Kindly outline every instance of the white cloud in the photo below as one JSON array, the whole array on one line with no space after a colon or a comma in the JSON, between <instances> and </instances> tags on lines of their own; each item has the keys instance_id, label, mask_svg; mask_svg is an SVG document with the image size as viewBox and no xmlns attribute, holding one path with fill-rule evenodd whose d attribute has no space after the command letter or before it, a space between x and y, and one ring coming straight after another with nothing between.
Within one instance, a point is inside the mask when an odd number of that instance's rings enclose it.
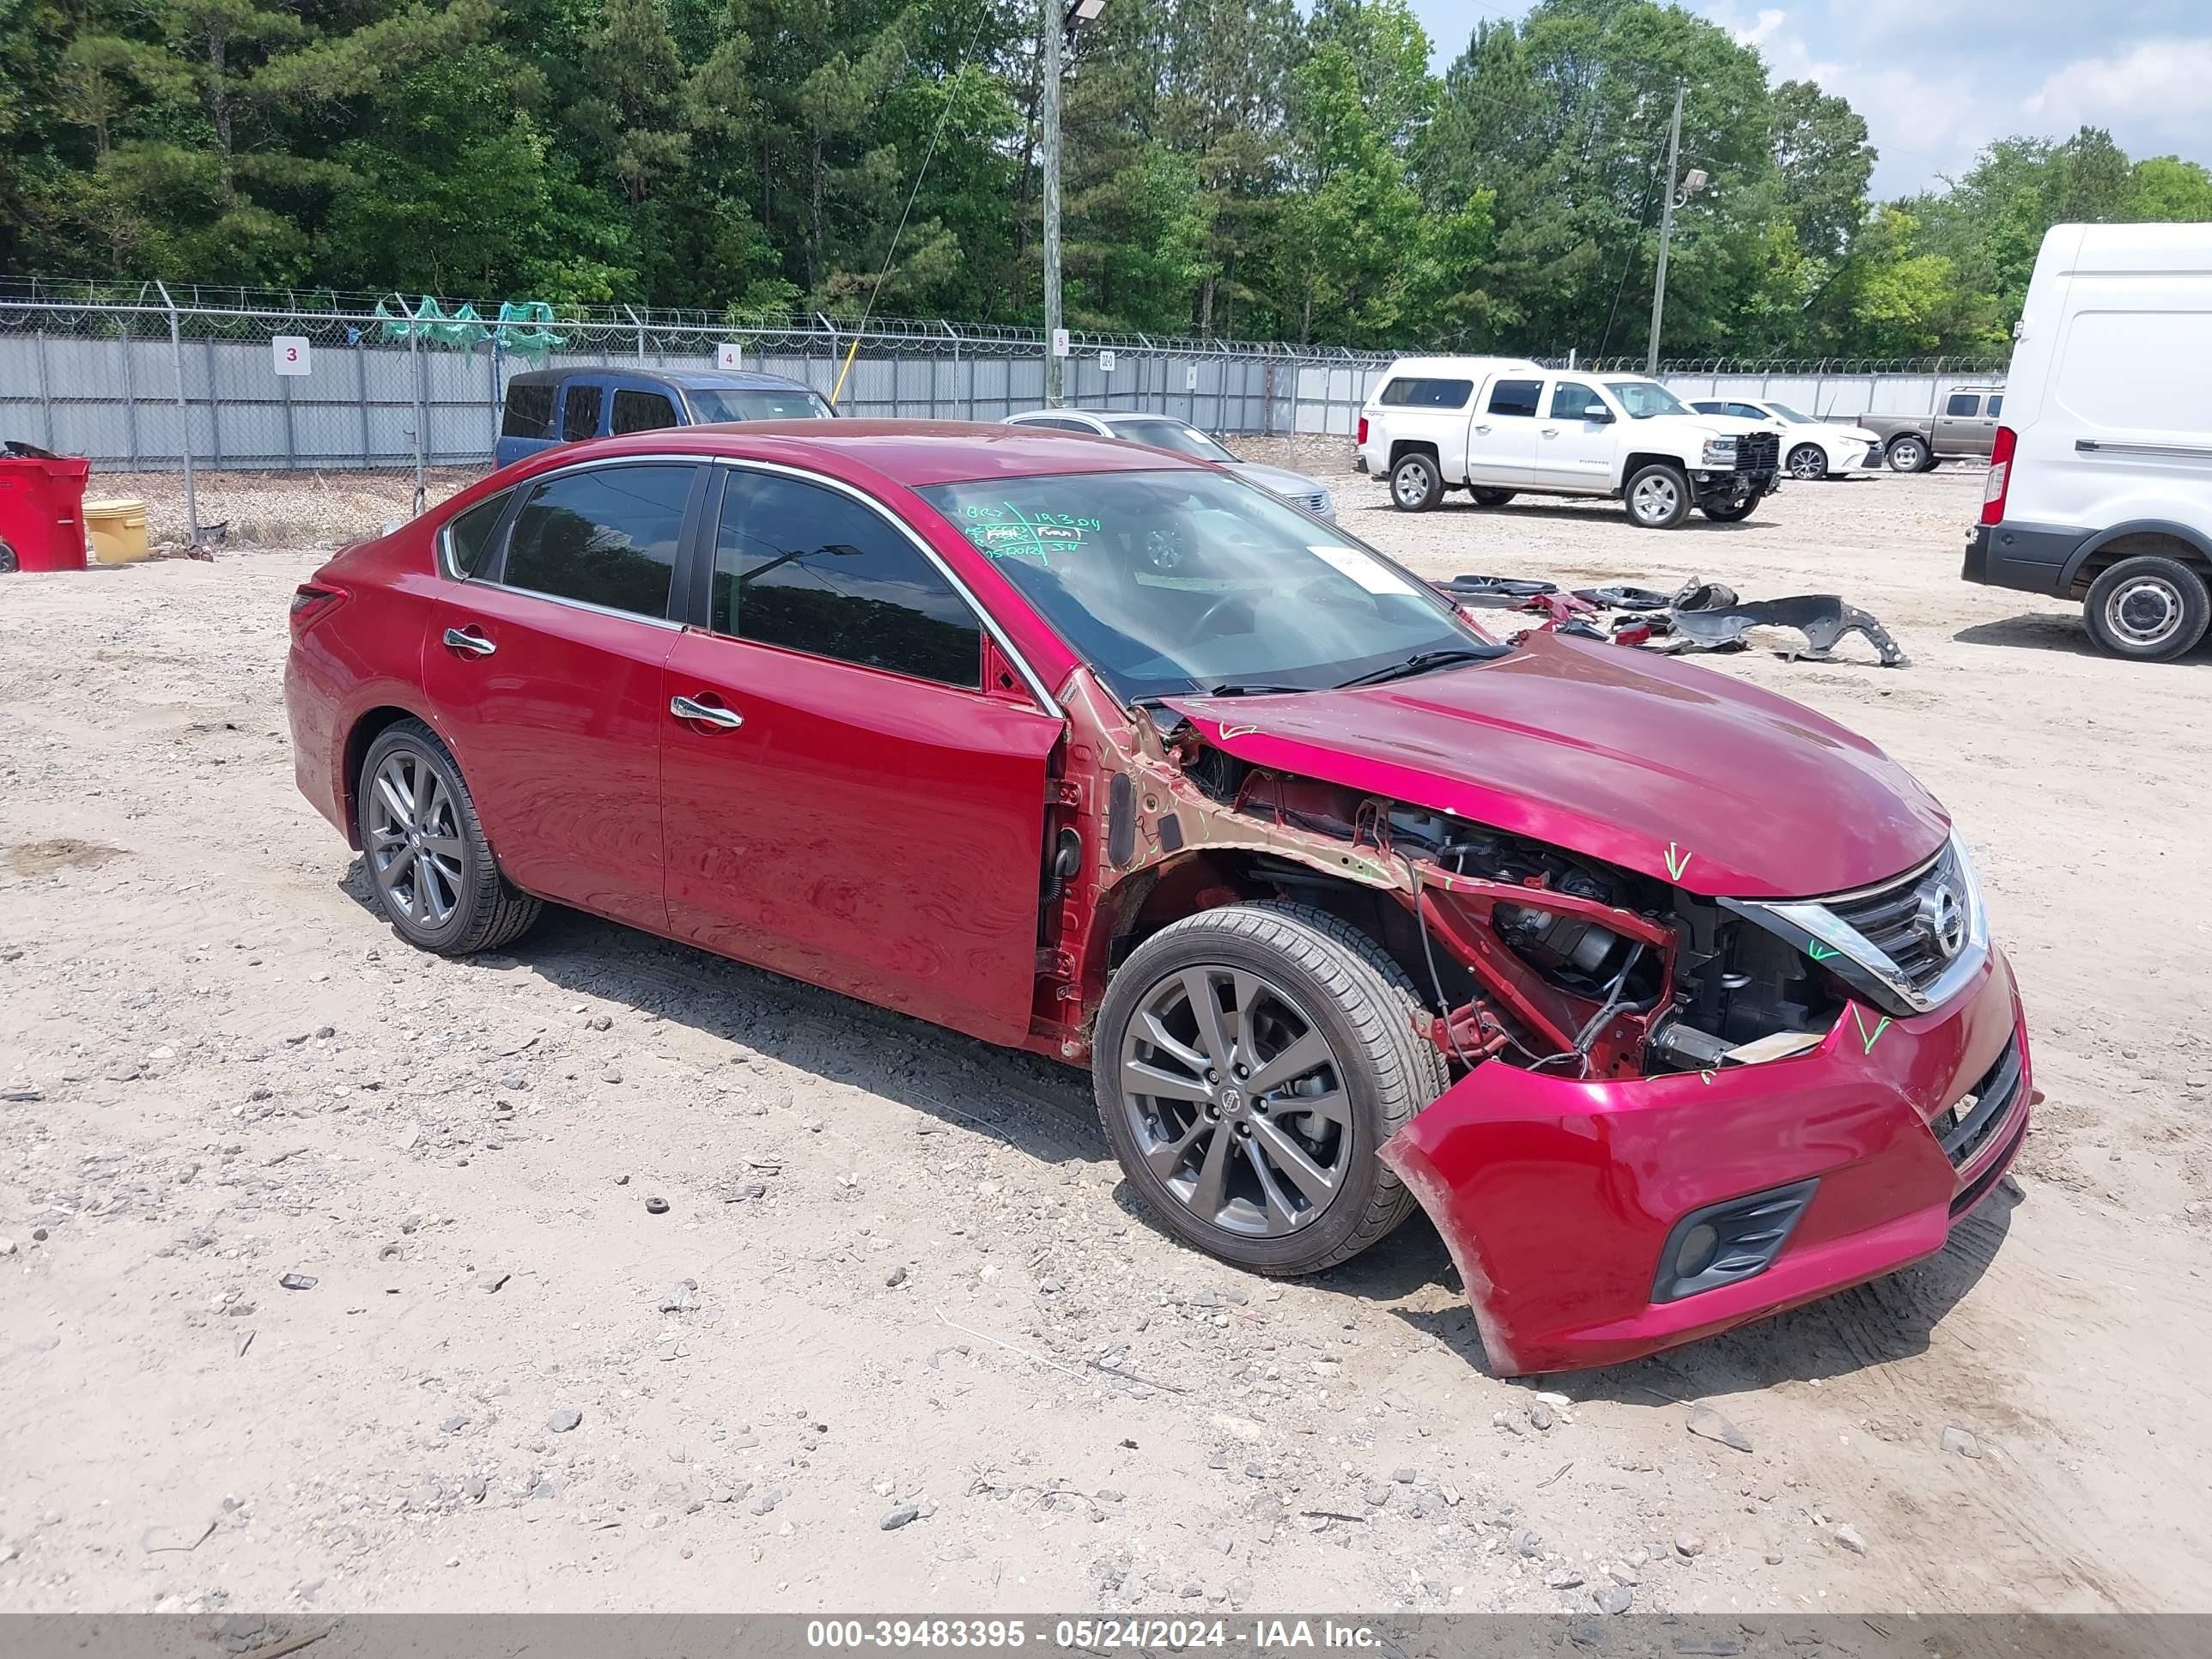
<instances>
[{"instance_id":1,"label":"white cloud","mask_svg":"<svg viewBox=\"0 0 2212 1659\"><path fill-rule=\"evenodd\" d=\"M1738 24L1731 27L1733 38L1738 45L1758 46L1764 43L1785 24L1788 13L1779 9L1767 8L1759 10L1753 22L1747 25Z\"/></svg>"},{"instance_id":2,"label":"white cloud","mask_svg":"<svg viewBox=\"0 0 2212 1659\"><path fill-rule=\"evenodd\" d=\"M2212 40L2166 38L2145 40L2118 56L2078 58L2050 76L2019 106L2036 129L2063 137L2083 125L2108 127L2132 151L2184 146L2201 152L2207 125L2212 122Z\"/></svg>"}]
</instances>

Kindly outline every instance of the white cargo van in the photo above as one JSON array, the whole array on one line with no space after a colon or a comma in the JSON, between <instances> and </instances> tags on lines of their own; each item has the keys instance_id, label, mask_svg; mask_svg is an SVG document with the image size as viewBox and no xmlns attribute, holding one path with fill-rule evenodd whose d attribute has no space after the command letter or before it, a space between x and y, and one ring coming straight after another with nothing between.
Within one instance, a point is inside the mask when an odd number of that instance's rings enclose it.
<instances>
[{"instance_id":1,"label":"white cargo van","mask_svg":"<svg viewBox=\"0 0 2212 1659\"><path fill-rule=\"evenodd\" d=\"M1778 422L1696 412L1657 381L1638 375L1547 369L1525 360L1469 357L1417 357L1399 360L1376 385L1358 418L1357 441L1364 470L1387 477L1393 506L1406 511L1428 511L1452 488L1467 488L1479 507L1498 507L1522 493L1619 498L1632 522L1645 528L1674 529L1696 507L1717 521L1744 520L1776 486L1781 436Z\"/></svg>"},{"instance_id":2,"label":"white cargo van","mask_svg":"<svg viewBox=\"0 0 2212 1659\"><path fill-rule=\"evenodd\" d=\"M2212 619L2212 224L2057 225L2045 235L2026 297L1978 526L1971 532L1963 574L1969 580L2081 599L2089 634L2107 652L2143 660L2170 660L2195 647Z\"/></svg>"}]
</instances>

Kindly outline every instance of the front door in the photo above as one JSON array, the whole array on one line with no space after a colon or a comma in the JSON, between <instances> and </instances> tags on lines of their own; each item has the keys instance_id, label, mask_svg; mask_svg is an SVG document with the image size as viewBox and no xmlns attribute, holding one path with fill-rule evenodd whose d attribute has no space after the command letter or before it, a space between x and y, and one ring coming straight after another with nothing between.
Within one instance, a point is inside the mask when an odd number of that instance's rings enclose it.
<instances>
[{"instance_id":1,"label":"front door","mask_svg":"<svg viewBox=\"0 0 2212 1659\"><path fill-rule=\"evenodd\" d=\"M660 670L679 633L668 614L672 575L690 495L706 481L695 464L645 463L576 468L517 487L525 493L476 576L445 585L432 609L423 653L425 688L474 798L488 836L508 878L538 895L657 931L665 930L659 799L659 752L667 724Z\"/></svg>"},{"instance_id":2,"label":"front door","mask_svg":"<svg viewBox=\"0 0 2212 1659\"><path fill-rule=\"evenodd\" d=\"M1549 488L1603 492L1610 487L1618 442L1613 413L1592 386L1578 380L1559 379L1549 382L1542 418L1538 421L1534 470L1538 483Z\"/></svg>"},{"instance_id":3,"label":"front door","mask_svg":"<svg viewBox=\"0 0 2212 1659\"><path fill-rule=\"evenodd\" d=\"M747 961L999 1042L1016 1042L1028 1033L1035 981L1047 761L1065 723L1032 704L981 690L981 629L970 604L917 542L884 510L837 485L778 471L726 466L711 545L711 583L662 671L662 804L671 925L678 935Z\"/></svg>"}]
</instances>

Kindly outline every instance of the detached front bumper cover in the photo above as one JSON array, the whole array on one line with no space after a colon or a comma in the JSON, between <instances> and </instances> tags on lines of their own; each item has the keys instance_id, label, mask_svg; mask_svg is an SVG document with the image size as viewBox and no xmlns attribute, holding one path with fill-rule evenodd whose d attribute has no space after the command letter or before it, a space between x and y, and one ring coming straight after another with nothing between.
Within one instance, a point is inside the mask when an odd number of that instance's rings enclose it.
<instances>
[{"instance_id":1,"label":"detached front bumper cover","mask_svg":"<svg viewBox=\"0 0 2212 1659\"><path fill-rule=\"evenodd\" d=\"M1789 1060L1640 1079L1588 1082L1492 1062L1478 1067L1398 1131L1380 1154L1423 1205L1454 1255L1493 1366L1504 1376L1613 1364L1717 1333L1894 1271L1942 1249L1954 1222L1984 1199L2025 1137L2033 1090L2021 1010L2008 965L1993 948L1978 963L1971 983L1942 1008L1896 1018L1853 1000L1816 1049ZM1787 1224L1763 1263L1708 1285L1662 1285L1685 1221L1710 1208L1773 1199L1808 1183L1812 1189L1793 1212L1731 1217L1736 1243L1749 1249L1761 1224ZM1963 1146L1951 1116L1981 1079L2002 1078L2008 1095L1954 1166L1945 1146ZM2017 1044L2016 1073L2004 1060Z\"/></svg>"}]
</instances>

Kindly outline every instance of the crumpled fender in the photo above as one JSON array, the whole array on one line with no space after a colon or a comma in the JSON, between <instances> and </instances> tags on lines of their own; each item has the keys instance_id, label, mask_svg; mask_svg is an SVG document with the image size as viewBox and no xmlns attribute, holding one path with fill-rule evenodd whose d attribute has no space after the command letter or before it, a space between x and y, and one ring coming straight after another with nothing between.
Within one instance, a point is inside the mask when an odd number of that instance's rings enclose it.
<instances>
[{"instance_id":1,"label":"crumpled fender","mask_svg":"<svg viewBox=\"0 0 2212 1659\"><path fill-rule=\"evenodd\" d=\"M1943 1247L1954 1198L1983 1168L1954 1170L1926 1125L1992 1066L2021 1021L2008 964L1995 951L1975 987L1942 1011L1886 1024L1876 1011L1852 1002L1816 1050L1790 1059L1698 1073L1597 1082L1534 1073L1498 1060L1481 1065L1393 1135L1379 1153L1429 1213L1457 1265L1493 1368L1504 1376L1614 1364L1719 1331L1901 1267ZM1651 1302L1662 1249L1675 1220L1702 1206L1816 1176L1820 1184L1786 1249L1763 1274L1674 1302ZM2019 1140L2015 1128L1987 1157L2008 1158Z\"/></svg>"}]
</instances>

